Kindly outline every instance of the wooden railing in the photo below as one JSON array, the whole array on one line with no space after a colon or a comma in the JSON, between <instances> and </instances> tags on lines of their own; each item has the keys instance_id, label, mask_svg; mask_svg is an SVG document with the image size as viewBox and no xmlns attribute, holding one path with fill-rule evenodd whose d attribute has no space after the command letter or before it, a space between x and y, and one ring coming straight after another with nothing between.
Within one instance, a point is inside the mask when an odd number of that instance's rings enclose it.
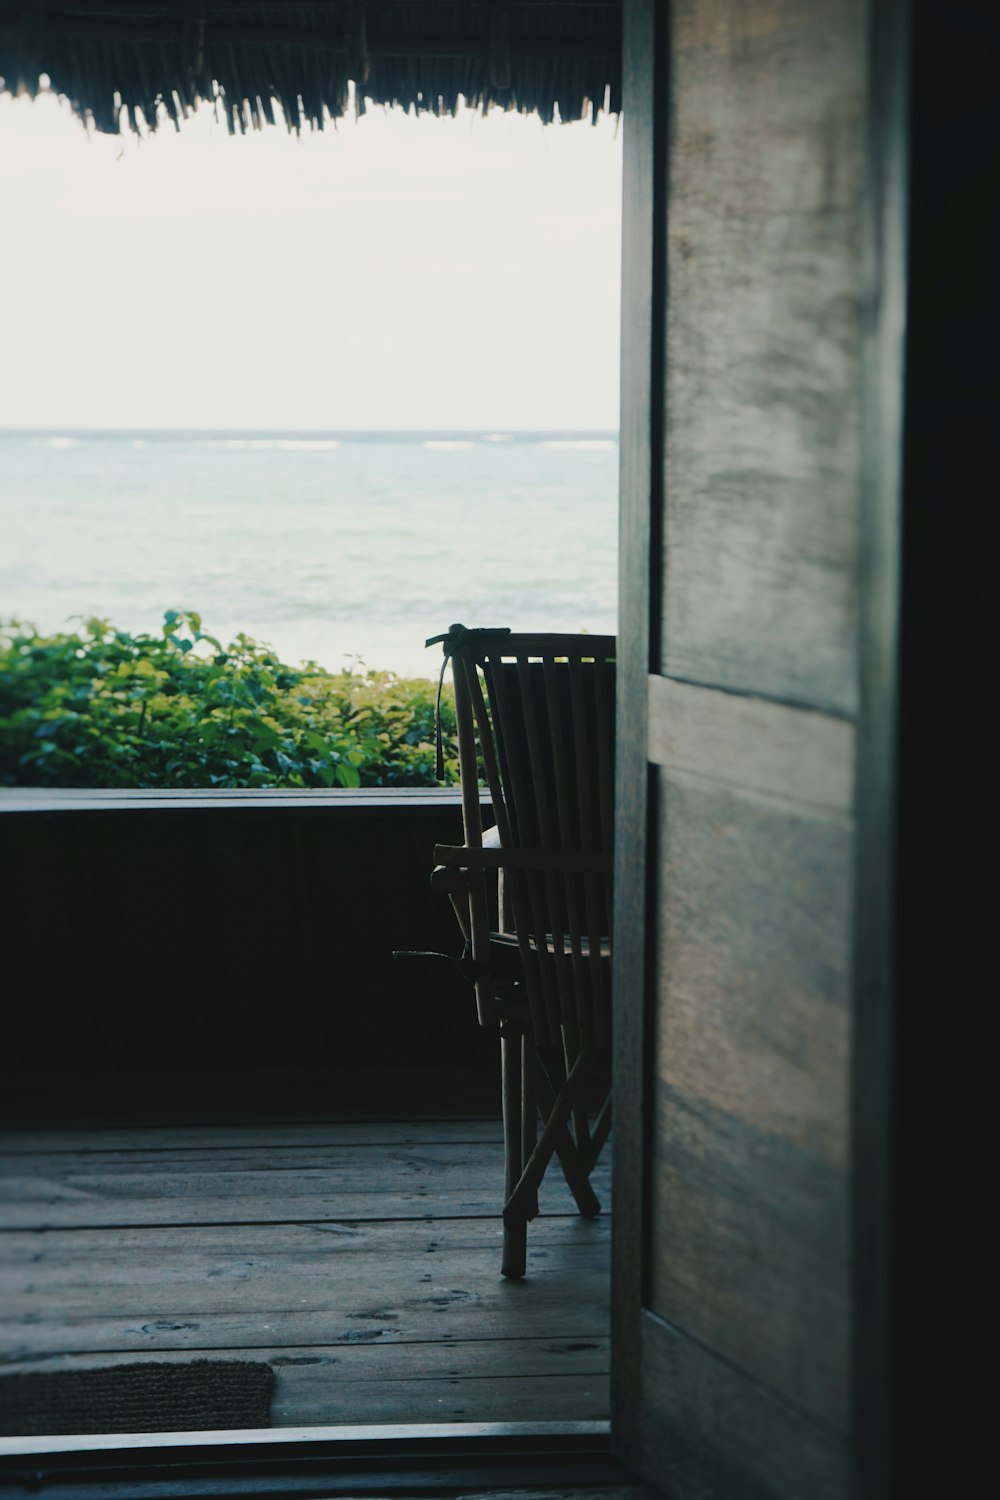
<instances>
[{"instance_id":1,"label":"wooden railing","mask_svg":"<svg viewBox=\"0 0 1000 1500\"><path fill-rule=\"evenodd\" d=\"M135 1109L158 1098L160 1114L181 1091L203 1110L228 1092L243 1112L266 1104L267 1089L308 1095L312 1107L366 1101L375 1087L397 1104L440 1091L442 1106L479 1091L488 1105L496 1091L495 1038L479 1031L471 992L447 963L393 960L393 949L460 949L451 908L429 890L434 845L462 839L459 794L449 789L333 791L0 791L0 837L6 890L4 919L8 977L1 1089L7 1114Z\"/></svg>"}]
</instances>

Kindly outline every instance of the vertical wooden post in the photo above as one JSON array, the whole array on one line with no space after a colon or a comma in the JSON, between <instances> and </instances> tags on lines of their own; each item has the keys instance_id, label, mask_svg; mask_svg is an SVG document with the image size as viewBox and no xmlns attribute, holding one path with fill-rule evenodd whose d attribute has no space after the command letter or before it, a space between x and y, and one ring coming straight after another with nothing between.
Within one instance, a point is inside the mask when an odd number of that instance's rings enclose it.
<instances>
[{"instance_id":1,"label":"vertical wooden post","mask_svg":"<svg viewBox=\"0 0 1000 1500\"><path fill-rule=\"evenodd\" d=\"M666 54L667 7L652 0L632 0L625 5L623 41L623 197L618 667L617 671L613 952L614 1058L613 1062L615 1198L612 1245L612 1422L619 1449L634 1458L639 1449L641 1310L644 1250L644 1144L647 1132L646 1084L649 1067L647 987L649 869L646 860L650 778L647 759L647 679L659 656L658 634L650 628L658 613L658 582L661 572L663 371L665 243Z\"/></svg>"}]
</instances>

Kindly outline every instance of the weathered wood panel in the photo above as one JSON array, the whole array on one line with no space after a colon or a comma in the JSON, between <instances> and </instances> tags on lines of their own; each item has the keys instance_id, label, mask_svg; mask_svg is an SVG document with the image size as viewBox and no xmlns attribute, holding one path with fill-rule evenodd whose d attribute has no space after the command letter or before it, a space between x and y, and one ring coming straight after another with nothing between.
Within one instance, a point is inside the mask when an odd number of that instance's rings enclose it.
<instances>
[{"instance_id":1,"label":"weathered wood panel","mask_svg":"<svg viewBox=\"0 0 1000 1500\"><path fill-rule=\"evenodd\" d=\"M499 1276L501 1226L496 1222L443 1221L436 1225L386 1223L355 1226L258 1226L27 1232L7 1235L0 1278L0 1350L6 1359L89 1351L186 1349L194 1350L507 1338L579 1339L607 1333L607 1222L571 1219L534 1223L529 1238L528 1280L511 1284Z\"/></svg>"},{"instance_id":2,"label":"weathered wood panel","mask_svg":"<svg viewBox=\"0 0 1000 1500\"><path fill-rule=\"evenodd\" d=\"M664 999L656 1039L659 1076L682 1093L699 1098L838 1167L845 1166L850 905L852 840L849 820L666 771L661 780L659 832L661 858L658 949Z\"/></svg>"},{"instance_id":3,"label":"weathered wood panel","mask_svg":"<svg viewBox=\"0 0 1000 1500\"><path fill-rule=\"evenodd\" d=\"M844 713L856 707L856 554L861 455L859 378L864 105L864 5L857 0L746 5L720 0L680 0L672 7L671 144L669 173L665 566L662 666L663 674Z\"/></svg>"},{"instance_id":4,"label":"weathered wood panel","mask_svg":"<svg viewBox=\"0 0 1000 1500\"><path fill-rule=\"evenodd\" d=\"M843 1426L849 1422L849 1388L845 1375L849 1352L847 1281L846 1182L840 1173L764 1131L758 1131L727 1114L690 1101L662 1085L659 1100L657 1154L660 1162L652 1204L652 1224L657 1246L650 1301L657 1311L739 1367L793 1398L802 1408Z\"/></svg>"},{"instance_id":5,"label":"weathered wood panel","mask_svg":"<svg viewBox=\"0 0 1000 1500\"><path fill-rule=\"evenodd\" d=\"M734 1497L744 1500L807 1500L841 1500L848 1492L848 1460L842 1436L801 1411L685 1335L647 1312L643 1318L644 1385L650 1416L644 1428L643 1472L669 1477L670 1495L696 1496L700 1500Z\"/></svg>"},{"instance_id":6,"label":"weathered wood panel","mask_svg":"<svg viewBox=\"0 0 1000 1500\"><path fill-rule=\"evenodd\" d=\"M10 1129L0 1131L0 1163L14 1155L67 1153L82 1161L97 1153L170 1153L174 1160L188 1159L190 1153L223 1150L230 1159L242 1150L272 1154L285 1146L297 1149L375 1145L385 1149L397 1145L455 1142L490 1142L502 1148L502 1124L499 1118L459 1119L424 1117L416 1124L411 1112L396 1119L360 1119L354 1118L265 1123L247 1123L111 1126L73 1129L59 1128Z\"/></svg>"},{"instance_id":7,"label":"weathered wood panel","mask_svg":"<svg viewBox=\"0 0 1000 1500\"><path fill-rule=\"evenodd\" d=\"M171 1224L250 1223L319 1220L425 1219L475 1216L499 1220L503 1197L503 1145L428 1142L418 1145L298 1148L250 1153L216 1151L103 1153L80 1159L71 1154L4 1154L0 1159L0 1228L22 1229ZM575 1213L573 1200L556 1164L545 1176L539 1193L542 1214ZM610 1157L595 1168L594 1187L607 1203L610 1186Z\"/></svg>"},{"instance_id":8,"label":"weathered wood panel","mask_svg":"<svg viewBox=\"0 0 1000 1500\"><path fill-rule=\"evenodd\" d=\"M77 1154L71 1131L11 1131L0 1159L5 1224L0 1236L0 1369L63 1369L141 1359L256 1356L272 1361L278 1378L273 1421L285 1427L358 1423L603 1420L608 1412L610 1219L583 1221L553 1168L543 1187L543 1200L569 1211L541 1216L530 1228L527 1280L515 1285L499 1276L502 1226L493 1179L502 1184L502 1145L492 1120L410 1121L88 1130ZM353 1214L312 1218L311 1209L332 1205ZM9 1227L36 1220L50 1227Z\"/></svg>"},{"instance_id":9,"label":"weathered wood panel","mask_svg":"<svg viewBox=\"0 0 1000 1500\"><path fill-rule=\"evenodd\" d=\"M657 806L653 833L636 847L659 886L645 937L659 972L647 1002L637 960L626 1035L632 1072L654 1051L658 1076L645 1157L617 1185L643 1211L623 1310L641 1413L622 1422L629 1457L675 1500L734 1494L756 1500L886 1494L885 1473L870 1456L885 1439L886 1150L890 1135L886 1021L891 872L886 866L895 776L889 731L897 596L893 559L898 529L902 317L906 209L900 174L906 139L904 7L851 0L679 0L665 8L668 48L625 57L624 97L670 96L667 158L647 163L654 208L666 214L665 307L651 307L650 350L665 335L664 443L655 410L623 410L623 472L641 466L628 441L661 464L663 491L650 482L648 539L655 584L633 606L648 609L649 698L633 717L647 726ZM628 398L648 402L656 377Z\"/></svg>"},{"instance_id":10,"label":"weathered wood panel","mask_svg":"<svg viewBox=\"0 0 1000 1500\"><path fill-rule=\"evenodd\" d=\"M607 1415L609 1350L607 1337L574 1339L513 1339L423 1344L419 1350L365 1345L254 1350L254 1358L272 1364L276 1377L271 1420L276 1427L354 1423L363 1418L373 1423L398 1421L400 1412L416 1422L490 1421L500 1409L508 1421L603 1420ZM105 1367L122 1363L122 1354L57 1356L39 1363L3 1364L1 1374L43 1368L47 1371ZM190 1352L159 1352L148 1357L161 1364L189 1360ZM246 1355L216 1353L212 1358L240 1358Z\"/></svg>"},{"instance_id":11,"label":"weathered wood panel","mask_svg":"<svg viewBox=\"0 0 1000 1500\"><path fill-rule=\"evenodd\" d=\"M639 1309L643 1278L644 1095L649 1069L645 1051L648 789L646 680L651 665L650 617L659 571L662 470L664 249L664 200L655 189L664 169L666 126L664 48L667 9L653 0L633 0L623 8L624 113L623 212L618 663L617 667L613 990L614 1026L615 1162L620 1191L613 1244L614 1424L619 1444L635 1446L640 1405Z\"/></svg>"},{"instance_id":12,"label":"weathered wood panel","mask_svg":"<svg viewBox=\"0 0 1000 1500\"><path fill-rule=\"evenodd\" d=\"M849 936L851 835L849 820L811 806L783 801L683 774L662 772L659 841L662 880L658 945L662 1003L655 1037L659 1074L651 1213L657 1250L651 1268L651 1308L761 1381L832 1423L848 1421L847 1097Z\"/></svg>"},{"instance_id":13,"label":"weathered wood panel","mask_svg":"<svg viewBox=\"0 0 1000 1500\"><path fill-rule=\"evenodd\" d=\"M850 1414L850 1274L848 1202L854 714L857 704L857 572L861 455L860 328L864 103L863 7L852 0L753 6L685 0L673 8L668 280L664 568L660 662L664 679L650 681L650 759L658 764L656 1093L643 1380L651 1441L674 1447L666 1472L673 1493L841 1494Z\"/></svg>"},{"instance_id":14,"label":"weathered wood panel","mask_svg":"<svg viewBox=\"0 0 1000 1500\"><path fill-rule=\"evenodd\" d=\"M720 691L653 675L648 680L649 739L647 756L653 764L728 783L736 787L845 814L852 811L854 727L851 723L769 701Z\"/></svg>"}]
</instances>

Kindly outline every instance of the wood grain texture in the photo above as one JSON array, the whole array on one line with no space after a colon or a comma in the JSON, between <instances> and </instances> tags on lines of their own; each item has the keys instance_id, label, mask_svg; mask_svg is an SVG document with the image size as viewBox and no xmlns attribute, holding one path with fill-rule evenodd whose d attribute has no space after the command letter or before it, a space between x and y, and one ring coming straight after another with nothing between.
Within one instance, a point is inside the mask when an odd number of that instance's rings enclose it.
<instances>
[{"instance_id":1,"label":"wood grain texture","mask_svg":"<svg viewBox=\"0 0 1000 1500\"><path fill-rule=\"evenodd\" d=\"M680 0L674 5L668 255L666 533L662 671L666 675L841 713L856 708L856 567L860 464L860 228L864 116L864 6L857 0L743 5L726 0Z\"/></svg>"},{"instance_id":2,"label":"wood grain texture","mask_svg":"<svg viewBox=\"0 0 1000 1500\"><path fill-rule=\"evenodd\" d=\"M618 661L617 670L613 989L614 1029L615 1168L620 1184L613 1242L613 1420L619 1451L630 1457L638 1453L640 1398L639 1326L644 1254L643 1155L645 1078L649 1065L646 1043L646 969L648 782L645 684L651 661L651 581L660 574L659 543L662 461L664 199L659 180L664 169L666 64L662 44L666 13L651 0L635 0L624 8L623 53L624 112L623 209Z\"/></svg>"},{"instance_id":3,"label":"wood grain texture","mask_svg":"<svg viewBox=\"0 0 1000 1500\"><path fill-rule=\"evenodd\" d=\"M850 820L804 803L794 804L686 774L663 772L658 836L662 880L658 942L661 1001L656 1040L659 1079L651 1207L657 1251L651 1266L651 1308L759 1381L835 1426L849 1423L849 1268L847 1212L850 906L852 839Z\"/></svg>"},{"instance_id":4,"label":"wood grain texture","mask_svg":"<svg viewBox=\"0 0 1000 1500\"><path fill-rule=\"evenodd\" d=\"M913 380L907 386L907 340L919 347L918 318L908 325L911 137L911 6L902 0L875 5L871 22L867 186L863 231L867 308L862 349L863 475L860 516L859 707L857 731L857 823L854 934L854 994L852 1062L853 1372L853 1421L859 1500L875 1500L907 1489L899 1454L894 1457L891 1425L903 1434L918 1425L902 1409L899 1378L890 1351L894 1328L908 1322L891 1311L893 1284L920 1283L920 1276L904 1276L892 1239L905 1242L893 1178L898 1166L897 1082L893 1076L894 924L909 937L920 924L908 922L897 889L896 861L906 864L905 842L897 843L897 801L900 789L899 682L901 595L921 615L928 609L909 579L902 584L902 517L908 509L903 492L905 409L912 427L919 425ZM974 240L917 190L962 259L962 276L945 278L953 286L967 278L963 244ZM937 124L942 102L934 97L933 153L948 177L955 153L941 145ZM933 617L948 617L937 586L944 569L936 559ZM918 692L934 673L924 653L919 653ZM918 841L932 848L922 805L918 814ZM921 1232L917 1237L937 1275L944 1270ZM945 1368L920 1339L920 1355L932 1367ZM945 361L943 367L967 374L967 360ZM945 68L966 92L968 78ZM963 535L958 517L949 517L954 536ZM945 731L951 744L963 740L948 724ZM929 764L935 761L934 748L922 737ZM963 988L949 961L949 980ZM968 1322L953 1309L949 1322ZM971 1137L958 1127L956 1140Z\"/></svg>"},{"instance_id":5,"label":"wood grain texture","mask_svg":"<svg viewBox=\"0 0 1000 1500\"><path fill-rule=\"evenodd\" d=\"M582 1221L564 1188L565 1214L544 1214L532 1225L526 1281L513 1285L500 1277L503 1148L497 1123L482 1120L408 1121L132 1128L81 1131L79 1152L67 1130L10 1131L0 1158L0 1369L59 1369L120 1362L123 1358L267 1357L279 1376L273 1420L283 1426L357 1423L604 1420L608 1412L610 1220ZM331 1206L352 1208L350 1218L329 1213Z\"/></svg>"},{"instance_id":6,"label":"wood grain texture","mask_svg":"<svg viewBox=\"0 0 1000 1500\"><path fill-rule=\"evenodd\" d=\"M648 683L649 760L671 770L686 771L782 799L802 802L848 815L853 805L854 729L849 722L828 715L651 675Z\"/></svg>"},{"instance_id":7,"label":"wood grain texture","mask_svg":"<svg viewBox=\"0 0 1000 1500\"><path fill-rule=\"evenodd\" d=\"M657 875L655 1049L659 1080L649 1166L652 1225L641 1354L643 1473L678 1500L724 1495L776 1500L858 1493L861 1423L878 1426L884 1363L886 1143L888 1139L886 959L893 649L905 210L900 191L905 131L899 16L864 0L677 0L670 8L670 151L652 181L667 218L662 607L648 638L655 649L647 714L658 810L648 858ZM885 1494L877 1475L864 1493Z\"/></svg>"},{"instance_id":8,"label":"wood grain texture","mask_svg":"<svg viewBox=\"0 0 1000 1500\"><path fill-rule=\"evenodd\" d=\"M771 1133L843 1171L847 1161L847 1094L849 953L852 837L848 820L663 771L659 833L662 864L658 953L663 998L656 1039L659 1076L679 1090Z\"/></svg>"},{"instance_id":9,"label":"wood grain texture","mask_svg":"<svg viewBox=\"0 0 1000 1500\"><path fill-rule=\"evenodd\" d=\"M643 1316L644 1404L644 1473L668 1476L670 1500L716 1500L716 1496L746 1500L841 1500L848 1492L849 1461L844 1437L808 1416L685 1335L647 1312Z\"/></svg>"},{"instance_id":10,"label":"wood grain texture","mask_svg":"<svg viewBox=\"0 0 1000 1500\"><path fill-rule=\"evenodd\" d=\"M276 1376L271 1422L277 1427L396 1421L403 1410L412 1422L487 1421L500 1409L513 1421L602 1420L607 1414L609 1349L607 1338L556 1340L538 1339L428 1343L418 1349L365 1345L256 1350L253 1357L271 1364ZM58 1356L39 1363L2 1365L3 1375L42 1368L46 1371L101 1368L122 1363L121 1354ZM158 1353L149 1357L158 1363L185 1362L191 1353ZM214 1353L215 1360L241 1356Z\"/></svg>"},{"instance_id":11,"label":"wood grain texture","mask_svg":"<svg viewBox=\"0 0 1000 1500\"><path fill-rule=\"evenodd\" d=\"M0 1129L0 1173L5 1159L12 1156L68 1154L81 1163L94 1156L155 1153L175 1161L188 1160L191 1155L223 1150L228 1160L243 1152L271 1156L289 1146L298 1150L353 1146L377 1146L384 1150L397 1145L410 1146L426 1143L429 1132L435 1144L489 1142L502 1149L502 1126L499 1118L447 1119L424 1118L418 1126L410 1115L400 1119L338 1119L267 1123L143 1124L72 1128L46 1127Z\"/></svg>"},{"instance_id":12,"label":"wood grain texture","mask_svg":"<svg viewBox=\"0 0 1000 1500\"><path fill-rule=\"evenodd\" d=\"M357 1226L266 1226L29 1233L8 1236L0 1275L0 1348L5 1358L117 1350L242 1349L274 1345L395 1344L491 1338L589 1339L606 1333L608 1278L600 1247L608 1243L607 1227L572 1219L554 1230L543 1220L534 1225L525 1285L512 1288L499 1276L501 1225L481 1221L448 1227L389 1224Z\"/></svg>"},{"instance_id":13,"label":"wood grain texture","mask_svg":"<svg viewBox=\"0 0 1000 1500\"><path fill-rule=\"evenodd\" d=\"M0 1161L0 1230L134 1225L285 1222L292 1220L432 1219L438 1216L500 1218L503 1190L503 1151L492 1143L438 1145L426 1142L422 1145L285 1148L269 1152L103 1153L82 1160L71 1153L4 1155ZM542 1213L573 1213L573 1200L556 1166L543 1180L539 1198ZM609 1196L610 1158L594 1168L595 1190Z\"/></svg>"},{"instance_id":14,"label":"wood grain texture","mask_svg":"<svg viewBox=\"0 0 1000 1500\"><path fill-rule=\"evenodd\" d=\"M656 1246L650 1301L658 1312L740 1369L749 1370L775 1390L792 1394L799 1405L844 1429L849 1425L848 1384L849 1333L847 1185L843 1175L779 1140L660 1084L658 1153L661 1163L653 1199L653 1230Z\"/></svg>"}]
</instances>

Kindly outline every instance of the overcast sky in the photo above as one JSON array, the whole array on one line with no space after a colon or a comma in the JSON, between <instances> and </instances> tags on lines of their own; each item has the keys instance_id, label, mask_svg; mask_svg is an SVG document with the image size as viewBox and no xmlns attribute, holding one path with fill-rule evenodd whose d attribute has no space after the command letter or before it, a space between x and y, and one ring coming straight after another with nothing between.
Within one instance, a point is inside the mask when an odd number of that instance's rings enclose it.
<instances>
[{"instance_id":1,"label":"overcast sky","mask_svg":"<svg viewBox=\"0 0 1000 1500\"><path fill-rule=\"evenodd\" d=\"M167 127L148 139L92 136L51 96L32 103L0 95L0 271L4 353L0 368L0 426L315 428L613 428L617 426L621 136L613 121L548 127L516 115L440 120L377 112L299 141L281 128L234 140L206 109L179 134Z\"/></svg>"}]
</instances>

